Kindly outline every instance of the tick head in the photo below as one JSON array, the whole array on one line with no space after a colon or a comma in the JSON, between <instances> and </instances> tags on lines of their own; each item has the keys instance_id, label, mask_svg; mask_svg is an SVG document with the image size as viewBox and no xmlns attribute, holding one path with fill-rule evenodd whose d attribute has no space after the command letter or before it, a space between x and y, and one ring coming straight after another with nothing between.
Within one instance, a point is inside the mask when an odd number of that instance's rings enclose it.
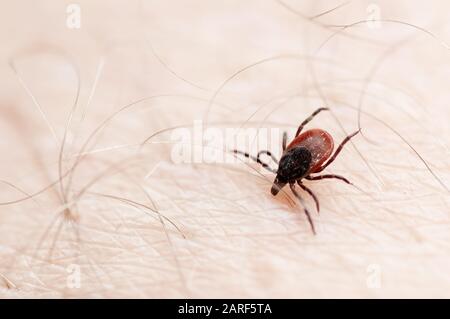
<instances>
[{"instance_id":1,"label":"tick head","mask_svg":"<svg viewBox=\"0 0 450 319\"><path fill-rule=\"evenodd\" d=\"M282 182L276 177L273 183L271 190L271 194L274 196L276 196L281 189L287 184L286 182Z\"/></svg>"},{"instance_id":2,"label":"tick head","mask_svg":"<svg viewBox=\"0 0 450 319\"><path fill-rule=\"evenodd\" d=\"M280 161L276 177L273 183L271 190L272 195L277 195L280 190L288 183L294 182L304 177L308 174L311 165L312 157L311 152L307 148L303 147L296 147L286 151L281 158Z\"/></svg>"}]
</instances>

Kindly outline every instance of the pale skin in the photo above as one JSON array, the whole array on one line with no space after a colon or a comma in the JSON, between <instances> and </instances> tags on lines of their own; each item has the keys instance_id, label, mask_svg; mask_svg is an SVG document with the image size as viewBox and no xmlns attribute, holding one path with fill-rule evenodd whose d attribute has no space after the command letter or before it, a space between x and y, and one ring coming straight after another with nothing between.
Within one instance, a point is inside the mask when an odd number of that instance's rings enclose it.
<instances>
[{"instance_id":1,"label":"pale skin","mask_svg":"<svg viewBox=\"0 0 450 319\"><path fill-rule=\"evenodd\" d=\"M58 3L37 7L38 12L23 11L24 3L11 3L1 20L0 83L2 89L0 106L0 298L41 297L136 297L141 298L200 297L277 297L300 298L341 297L450 297L449 279L450 147L448 73L450 54L442 43L449 39L446 1L436 1L433 16L423 9L425 2L378 2L382 18L400 20L426 28L433 36L398 23L386 22L379 27L328 28L323 25L343 25L367 19L367 3L356 1L317 18L310 18L343 3L310 1L287 7L276 1L227 2L140 2L106 7L80 0L82 19L81 29L68 29L64 22L66 7ZM279 160L284 130L291 141L300 123L319 107L328 107L330 111L320 113L303 129L324 128L334 137L335 147L350 133L362 128L331 165L320 173L342 175L355 185L332 179L303 182L320 200L320 215L315 212L315 203L300 187L296 188L311 213L318 234L313 235L301 205L287 187L275 197L269 192L275 175L246 160L228 163L176 163L173 158L172 130L192 127L195 121L202 121L204 128L272 128L282 133L263 148L251 143L241 150L256 156L259 150L270 149ZM76 107L77 78L81 84ZM232 159L231 145L224 150ZM11 27L17 31L14 37L9 36ZM263 159L276 168L266 155ZM191 9L202 4L203 10Z\"/></svg>"}]
</instances>

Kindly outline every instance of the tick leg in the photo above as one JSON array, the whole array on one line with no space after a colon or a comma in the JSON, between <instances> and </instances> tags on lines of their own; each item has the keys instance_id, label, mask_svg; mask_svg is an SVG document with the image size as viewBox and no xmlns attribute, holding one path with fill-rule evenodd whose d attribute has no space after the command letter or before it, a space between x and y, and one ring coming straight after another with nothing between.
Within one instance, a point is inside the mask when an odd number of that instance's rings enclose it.
<instances>
[{"instance_id":1,"label":"tick leg","mask_svg":"<svg viewBox=\"0 0 450 319\"><path fill-rule=\"evenodd\" d=\"M331 174L323 174L325 175L314 176L310 176L304 177L308 180L317 180L328 179L333 178L341 180L348 184L353 185L351 182L344 177L339 175Z\"/></svg>"},{"instance_id":2,"label":"tick leg","mask_svg":"<svg viewBox=\"0 0 450 319\"><path fill-rule=\"evenodd\" d=\"M257 160L261 161L262 162L260 159L260 156L263 154L265 154L271 157L273 161L277 164L279 163L278 160L270 151L266 150L263 150L259 152L257 156Z\"/></svg>"},{"instance_id":3,"label":"tick leg","mask_svg":"<svg viewBox=\"0 0 450 319\"><path fill-rule=\"evenodd\" d=\"M269 167L269 165L268 165L257 158L245 152L244 152L237 150L233 150L233 153L236 154L240 154L244 156L253 160L259 164L264 168L269 171L276 174L276 171Z\"/></svg>"},{"instance_id":4,"label":"tick leg","mask_svg":"<svg viewBox=\"0 0 450 319\"><path fill-rule=\"evenodd\" d=\"M316 115L322 111L327 110L329 110L329 108L319 108L311 114L307 119L302 122L298 128L296 133L295 136L296 137L300 134L305 125L309 123Z\"/></svg>"},{"instance_id":5,"label":"tick leg","mask_svg":"<svg viewBox=\"0 0 450 319\"><path fill-rule=\"evenodd\" d=\"M283 152L286 150L287 142L287 132L283 132L282 148Z\"/></svg>"},{"instance_id":6,"label":"tick leg","mask_svg":"<svg viewBox=\"0 0 450 319\"><path fill-rule=\"evenodd\" d=\"M320 207L319 202L317 197L308 187L303 184L302 184L300 180L297 180L298 185L306 192L312 197L316 205L316 209L318 214L320 211Z\"/></svg>"},{"instance_id":7,"label":"tick leg","mask_svg":"<svg viewBox=\"0 0 450 319\"><path fill-rule=\"evenodd\" d=\"M303 206L305 214L311 227L313 234L315 235L316 233L314 224L309 212L306 207L305 203L303 199L297 192L295 189L295 185L296 184L292 183L290 185L291 190L295 196L301 203Z\"/></svg>"},{"instance_id":8,"label":"tick leg","mask_svg":"<svg viewBox=\"0 0 450 319\"><path fill-rule=\"evenodd\" d=\"M350 141L350 139L356 135L361 131L359 130L347 136L341 143L333 155L326 163L321 166L318 170L314 171L314 173L318 173L322 171L333 162L342 150L345 144Z\"/></svg>"}]
</instances>

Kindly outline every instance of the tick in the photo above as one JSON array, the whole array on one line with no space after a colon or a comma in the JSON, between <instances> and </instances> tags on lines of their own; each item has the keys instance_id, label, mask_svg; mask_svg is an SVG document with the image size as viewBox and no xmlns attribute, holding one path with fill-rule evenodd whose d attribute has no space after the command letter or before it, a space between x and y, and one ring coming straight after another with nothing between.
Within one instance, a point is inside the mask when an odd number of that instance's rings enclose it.
<instances>
[{"instance_id":1,"label":"tick","mask_svg":"<svg viewBox=\"0 0 450 319\"><path fill-rule=\"evenodd\" d=\"M287 145L287 133L283 132L282 148L283 152L280 161L268 150L261 150L255 157L245 152L233 150L234 154L240 154L253 160L272 173L276 174L271 190L272 195L276 196L282 188L288 184L293 194L304 205L304 211L312 230L314 234L316 233L313 221L309 212L304 203L303 199L295 188L295 183L314 200L317 212L321 211L317 196L301 181L304 179L313 181L332 178L340 180L348 184L352 183L343 176L332 174L315 175L321 172L335 160L345 145L353 137L359 133L359 130L347 136L340 144L333 154L334 142L332 136L324 130L320 129L311 129L302 133L303 128L318 114L322 111L329 110L328 108L319 108L300 124L296 132L294 139ZM278 166L277 170L272 169L269 165L261 160L261 155L269 155Z\"/></svg>"}]
</instances>

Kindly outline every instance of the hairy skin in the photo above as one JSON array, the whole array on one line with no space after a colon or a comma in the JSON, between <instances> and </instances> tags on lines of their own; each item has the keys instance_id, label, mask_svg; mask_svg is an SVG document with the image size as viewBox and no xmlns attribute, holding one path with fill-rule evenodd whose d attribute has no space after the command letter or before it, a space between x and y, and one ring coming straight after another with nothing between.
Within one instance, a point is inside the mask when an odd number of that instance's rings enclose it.
<instances>
[{"instance_id":1,"label":"hairy skin","mask_svg":"<svg viewBox=\"0 0 450 319\"><path fill-rule=\"evenodd\" d=\"M355 1L319 17L307 19L342 4L328 1L281 2L275 1L226 2L184 1L142 1L96 5L90 1L79 1L83 20L80 30L65 27L66 4L48 0L33 5L33 10L22 10L30 1L11 2L1 13L0 78L1 89L0 114L0 297L311 297L450 297L449 265L450 147L448 75L450 52L441 42L450 39L447 2L379 1L381 18L407 22L427 29L430 33L400 23L384 22L379 29L364 24L344 29L324 25L341 25L369 19L366 2ZM361 125L363 135L356 137L324 173L345 175L356 187L335 180L305 181L321 201L321 215L313 214L317 235L312 235L301 206L287 190L274 197L269 192L274 177L250 162L176 164L172 157L171 128L193 125L195 120L204 120L204 127L270 127L288 131L291 139L299 123L319 106L328 106L332 112L318 115L305 129L316 127L328 130L337 142ZM315 203L300 188L296 188L312 212ZM269 150L280 149L281 139L269 143ZM79 70L80 94L75 108L78 78L75 68ZM243 151L257 152L255 144ZM98 133L83 147L92 132Z\"/></svg>"}]
</instances>

